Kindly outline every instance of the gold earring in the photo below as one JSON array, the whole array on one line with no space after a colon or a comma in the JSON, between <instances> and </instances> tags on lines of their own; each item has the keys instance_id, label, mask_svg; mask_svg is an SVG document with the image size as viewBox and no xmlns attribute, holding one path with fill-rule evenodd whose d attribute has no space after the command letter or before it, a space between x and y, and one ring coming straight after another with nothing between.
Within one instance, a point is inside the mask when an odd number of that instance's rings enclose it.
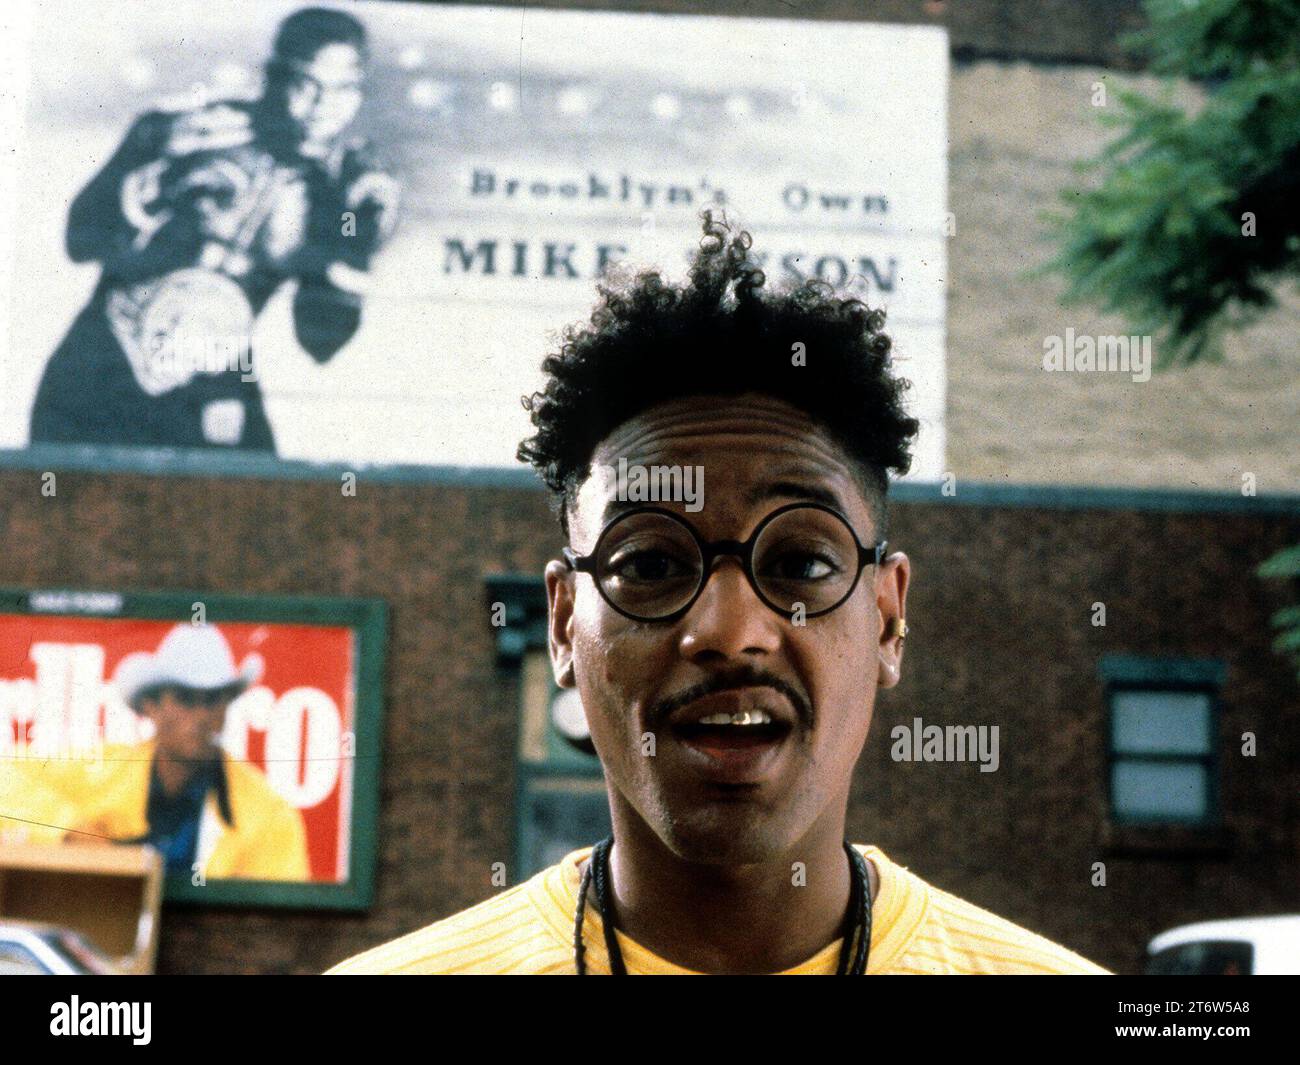
<instances>
[{"instance_id":1,"label":"gold earring","mask_svg":"<svg viewBox=\"0 0 1300 1065\"><path fill-rule=\"evenodd\" d=\"M891 617L886 626L886 636L891 639L897 637L900 641L905 639L909 630L907 625L904 619L900 617Z\"/></svg>"}]
</instances>

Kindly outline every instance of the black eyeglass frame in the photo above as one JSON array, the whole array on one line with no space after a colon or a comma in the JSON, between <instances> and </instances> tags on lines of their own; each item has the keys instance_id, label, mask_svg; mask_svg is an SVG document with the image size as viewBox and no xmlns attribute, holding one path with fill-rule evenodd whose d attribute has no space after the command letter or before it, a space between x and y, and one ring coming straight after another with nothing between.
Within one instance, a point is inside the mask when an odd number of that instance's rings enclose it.
<instances>
[{"instance_id":1,"label":"black eyeglass frame","mask_svg":"<svg viewBox=\"0 0 1300 1065\"><path fill-rule=\"evenodd\" d=\"M662 507L648 506L631 509L616 516L604 526L591 553L580 557L567 545L562 550L564 561L571 571L589 573L603 600L621 616L640 622L668 622L680 619L694 606L712 575L714 562L720 557L731 555L740 558L742 570L753 592L767 607L788 620L794 617L796 612L776 605L760 589L753 571L753 551L763 531L778 517L795 509L809 509L822 511L839 520L848 532L858 551L858 563L853 579L844 595L831 606L802 615L806 618L821 617L841 607L854 593L864 568L869 565L879 566L886 556L888 542L882 539L869 548L862 544L848 519L835 508L813 502L795 502L778 507L763 518L745 542L729 539L705 542L692 524L675 512ZM635 516L649 513L663 515L683 526L696 544L703 562L698 586L684 605L669 614L653 617L640 616L624 610L609 597L596 573L596 561L606 538L621 522Z\"/></svg>"}]
</instances>

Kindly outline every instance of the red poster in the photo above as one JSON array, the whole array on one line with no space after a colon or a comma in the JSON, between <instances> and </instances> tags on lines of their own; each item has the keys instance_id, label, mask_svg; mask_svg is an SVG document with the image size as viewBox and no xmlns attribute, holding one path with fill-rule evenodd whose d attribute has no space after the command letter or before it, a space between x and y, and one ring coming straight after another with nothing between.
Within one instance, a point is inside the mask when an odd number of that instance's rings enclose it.
<instances>
[{"instance_id":1,"label":"red poster","mask_svg":"<svg viewBox=\"0 0 1300 1065\"><path fill-rule=\"evenodd\" d=\"M77 842L85 839L150 844L163 851L169 876L184 875L197 885L212 879L344 884L349 876L355 758L357 633L347 626L231 621L211 624L126 618L0 613L0 840Z\"/></svg>"}]
</instances>

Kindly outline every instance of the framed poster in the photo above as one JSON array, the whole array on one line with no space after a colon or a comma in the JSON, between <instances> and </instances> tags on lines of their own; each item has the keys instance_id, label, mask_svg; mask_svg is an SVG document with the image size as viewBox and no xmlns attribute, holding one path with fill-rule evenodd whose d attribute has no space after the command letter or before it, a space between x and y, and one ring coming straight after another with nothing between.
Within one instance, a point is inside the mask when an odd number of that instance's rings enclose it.
<instances>
[{"instance_id":1,"label":"framed poster","mask_svg":"<svg viewBox=\"0 0 1300 1065\"><path fill-rule=\"evenodd\" d=\"M381 600L243 596L174 592L2 590L0 594L0 840L73 846L85 841L152 845L164 856L166 900L227 905L366 909L372 898L381 739L386 607Z\"/></svg>"}]
</instances>

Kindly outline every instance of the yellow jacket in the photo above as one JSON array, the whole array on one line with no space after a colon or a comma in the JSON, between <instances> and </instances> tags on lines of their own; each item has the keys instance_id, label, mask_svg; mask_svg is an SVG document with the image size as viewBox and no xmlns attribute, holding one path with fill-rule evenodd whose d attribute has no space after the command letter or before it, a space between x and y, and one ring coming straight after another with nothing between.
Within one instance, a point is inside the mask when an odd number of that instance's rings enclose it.
<instances>
[{"instance_id":1,"label":"yellow jacket","mask_svg":"<svg viewBox=\"0 0 1300 1065\"><path fill-rule=\"evenodd\" d=\"M72 830L123 840L141 838L148 830L146 813L154 746L150 741L140 745L106 745L101 757L0 758L0 838L19 838L34 842L64 841ZM305 827L301 813L270 786L261 770L222 754L234 827L227 825L218 810L216 796L208 793L200 821L196 860L205 878L307 881L309 874Z\"/></svg>"}]
</instances>

